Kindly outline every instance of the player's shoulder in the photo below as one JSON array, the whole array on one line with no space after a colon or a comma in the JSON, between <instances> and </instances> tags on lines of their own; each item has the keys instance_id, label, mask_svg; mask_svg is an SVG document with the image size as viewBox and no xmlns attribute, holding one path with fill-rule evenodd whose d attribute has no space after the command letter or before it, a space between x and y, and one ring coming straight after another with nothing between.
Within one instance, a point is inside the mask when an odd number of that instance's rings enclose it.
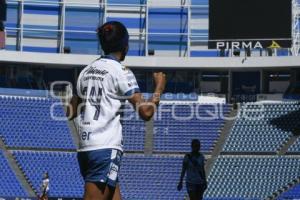
<instances>
[{"instance_id":1,"label":"player's shoulder","mask_svg":"<svg viewBox=\"0 0 300 200\"><path fill-rule=\"evenodd\" d=\"M127 67L122 65L120 62L119 65L114 65L112 68L113 72L112 76L116 77L118 80L118 77L121 77L121 80L123 76L124 77L131 78L129 77L134 76L133 72Z\"/></svg>"}]
</instances>

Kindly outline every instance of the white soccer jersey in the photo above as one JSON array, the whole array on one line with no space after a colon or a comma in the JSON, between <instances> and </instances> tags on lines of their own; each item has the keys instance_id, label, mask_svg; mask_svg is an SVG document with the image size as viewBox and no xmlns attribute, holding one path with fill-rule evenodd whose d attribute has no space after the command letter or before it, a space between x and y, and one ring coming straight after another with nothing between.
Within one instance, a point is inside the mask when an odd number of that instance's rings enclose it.
<instances>
[{"instance_id":1,"label":"white soccer jersey","mask_svg":"<svg viewBox=\"0 0 300 200\"><path fill-rule=\"evenodd\" d=\"M80 73L77 84L77 95L83 99L81 112L77 119L79 136L80 142L78 151L88 151L100 149L114 149L123 150L122 127L120 120L121 114L120 110L125 101L126 98L134 93L139 92L139 88L134 74L129 70L111 57L104 57L95 61L89 65Z\"/></svg>"},{"instance_id":2,"label":"white soccer jersey","mask_svg":"<svg viewBox=\"0 0 300 200\"><path fill-rule=\"evenodd\" d=\"M43 179L42 184L42 194L44 191L47 192L49 191L49 178L45 178L47 179Z\"/></svg>"}]
</instances>

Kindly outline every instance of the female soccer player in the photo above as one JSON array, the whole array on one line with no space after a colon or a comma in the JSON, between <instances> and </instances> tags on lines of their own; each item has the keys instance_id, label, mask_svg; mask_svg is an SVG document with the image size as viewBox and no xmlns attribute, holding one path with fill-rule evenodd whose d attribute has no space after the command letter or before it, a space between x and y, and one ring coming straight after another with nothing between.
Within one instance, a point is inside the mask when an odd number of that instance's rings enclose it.
<instances>
[{"instance_id":1,"label":"female soccer player","mask_svg":"<svg viewBox=\"0 0 300 200\"><path fill-rule=\"evenodd\" d=\"M120 122L122 104L127 100L135 107L141 118L147 121L151 119L155 111L155 107L159 104L159 97L164 90L166 82L165 75L161 72L153 74L156 87L152 98L146 101L142 98L134 73L119 63L124 60L129 48L128 43L129 37L128 32L125 26L119 22L113 21L103 24L98 30L98 36L100 43L105 55L93 62L83 69L79 76L76 89L77 93L72 97L67 114L70 119L77 117L80 142L78 152L78 159L81 172L85 182L84 200L117 200L121 199L120 191L118 183L118 176L123 149L122 132L122 126Z\"/></svg>"}]
</instances>

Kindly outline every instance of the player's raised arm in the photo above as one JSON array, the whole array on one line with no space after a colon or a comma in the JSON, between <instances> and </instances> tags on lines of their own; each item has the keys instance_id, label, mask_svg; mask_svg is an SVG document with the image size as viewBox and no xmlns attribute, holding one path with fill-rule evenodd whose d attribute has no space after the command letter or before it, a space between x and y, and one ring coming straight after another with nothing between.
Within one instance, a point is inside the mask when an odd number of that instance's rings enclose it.
<instances>
[{"instance_id":1,"label":"player's raised arm","mask_svg":"<svg viewBox=\"0 0 300 200\"><path fill-rule=\"evenodd\" d=\"M157 106L158 106L160 101L160 97L163 92L165 88L166 82L166 77L164 73L160 72L153 74L154 81L155 83L155 87L153 95L148 101L144 99L142 94L140 93L136 93L131 96L128 100L132 104L139 114L142 119L146 121L150 120L154 114Z\"/></svg>"}]
</instances>

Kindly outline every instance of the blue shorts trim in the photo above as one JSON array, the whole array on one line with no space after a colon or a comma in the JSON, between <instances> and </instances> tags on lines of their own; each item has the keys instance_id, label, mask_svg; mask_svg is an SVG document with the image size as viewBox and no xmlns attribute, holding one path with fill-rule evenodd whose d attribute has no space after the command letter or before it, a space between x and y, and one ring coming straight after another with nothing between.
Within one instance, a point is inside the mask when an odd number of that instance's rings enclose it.
<instances>
[{"instance_id":1,"label":"blue shorts trim","mask_svg":"<svg viewBox=\"0 0 300 200\"><path fill-rule=\"evenodd\" d=\"M123 154L120 150L112 149L101 149L99 150L90 151L84 152L78 152L77 156L79 164L81 174L85 182L89 182L104 183L112 187L116 187L118 182L118 178L120 167L122 155Z\"/></svg>"}]
</instances>

